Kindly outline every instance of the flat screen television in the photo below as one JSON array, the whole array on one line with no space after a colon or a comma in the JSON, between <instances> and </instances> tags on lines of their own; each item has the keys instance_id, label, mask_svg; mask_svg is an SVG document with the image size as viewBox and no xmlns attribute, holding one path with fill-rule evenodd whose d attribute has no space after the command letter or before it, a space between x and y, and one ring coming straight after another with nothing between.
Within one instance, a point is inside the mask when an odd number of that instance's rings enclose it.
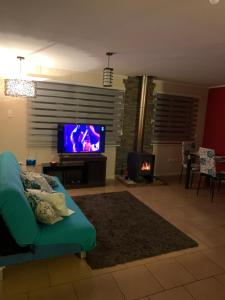
<instances>
[{"instance_id":1,"label":"flat screen television","mask_svg":"<svg viewBox=\"0 0 225 300\"><path fill-rule=\"evenodd\" d=\"M58 126L58 136L57 149L58 153L65 153L69 154L76 153L103 153L105 149L105 125L87 124L79 124L77 123L71 124L59 123Z\"/></svg>"}]
</instances>

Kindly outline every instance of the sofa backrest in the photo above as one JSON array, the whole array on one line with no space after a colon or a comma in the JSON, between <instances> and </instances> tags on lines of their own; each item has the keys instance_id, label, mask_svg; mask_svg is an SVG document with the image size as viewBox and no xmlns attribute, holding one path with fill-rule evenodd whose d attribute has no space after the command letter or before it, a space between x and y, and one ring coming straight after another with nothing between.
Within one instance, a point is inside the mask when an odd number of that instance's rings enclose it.
<instances>
[{"instance_id":1,"label":"sofa backrest","mask_svg":"<svg viewBox=\"0 0 225 300\"><path fill-rule=\"evenodd\" d=\"M33 212L24 194L24 189L20 177L20 167L17 161L15 156L10 152L4 152L0 154L0 213L4 221L10 232L18 244L21 246L32 244L37 237L39 233L39 227L37 223Z\"/></svg>"}]
</instances>

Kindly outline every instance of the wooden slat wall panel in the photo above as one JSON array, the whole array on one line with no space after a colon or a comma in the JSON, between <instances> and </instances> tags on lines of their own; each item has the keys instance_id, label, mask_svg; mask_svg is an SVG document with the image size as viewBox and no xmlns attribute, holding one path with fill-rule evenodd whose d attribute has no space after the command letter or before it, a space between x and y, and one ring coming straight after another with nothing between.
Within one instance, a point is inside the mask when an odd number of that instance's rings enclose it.
<instances>
[{"instance_id":1,"label":"wooden slat wall panel","mask_svg":"<svg viewBox=\"0 0 225 300\"><path fill-rule=\"evenodd\" d=\"M49 117L45 118L36 116L30 116L30 119L34 120L32 121L32 125L30 121L31 128L36 122L40 123L44 123L48 122L54 124L58 124L59 122L66 123L87 123L91 123L91 121L92 119L95 124L103 124L103 122L107 125L112 125L112 120L99 119L98 117L97 119L91 118L84 118L64 117ZM117 125L116 123L115 125Z\"/></svg>"},{"instance_id":2,"label":"wooden slat wall panel","mask_svg":"<svg viewBox=\"0 0 225 300\"><path fill-rule=\"evenodd\" d=\"M36 107L36 106L40 108L40 105L42 105L44 109L45 107L43 106L47 106L52 104L53 103L57 103L57 105L61 105L65 107L72 106L88 107L93 105L93 101L85 100L76 100L78 99L67 100L67 103L58 98L39 97L39 101L34 102L32 103L32 107ZM115 108L114 103L108 103L106 102L102 103L102 101L99 101L99 105L98 103L95 103L95 107L104 108Z\"/></svg>"},{"instance_id":3,"label":"wooden slat wall panel","mask_svg":"<svg viewBox=\"0 0 225 300\"><path fill-rule=\"evenodd\" d=\"M85 123L102 124L106 125L106 144L118 145L120 142L120 137L123 115L123 109L124 103L123 92L118 90L66 84L46 82L37 82L37 97L29 99L28 114L28 121L29 125L28 136L28 142L30 146L56 146L57 128L57 123Z\"/></svg>"},{"instance_id":4,"label":"wooden slat wall panel","mask_svg":"<svg viewBox=\"0 0 225 300\"><path fill-rule=\"evenodd\" d=\"M186 140L190 140L194 139L196 128L198 113L198 98L182 96L162 94L157 94L157 98L156 109L154 118L155 122L154 124L153 139L153 143L167 143L180 142Z\"/></svg>"},{"instance_id":5,"label":"wooden slat wall panel","mask_svg":"<svg viewBox=\"0 0 225 300\"><path fill-rule=\"evenodd\" d=\"M48 90L59 91L74 92L78 92L83 94L100 95L113 96L111 97L117 96L121 96L121 91L112 89L92 87L88 86L84 86L69 84L65 84L49 82L37 82L37 86L38 90L43 90L41 89Z\"/></svg>"},{"instance_id":6,"label":"wooden slat wall panel","mask_svg":"<svg viewBox=\"0 0 225 300\"><path fill-rule=\"evenodd\" d=\"M42 117L43 117L44 120L47 117L71 117L76 118L77 115L79 115L79 118L89 118L93 117L94 119L99 118L97 119L108 120L112 120L112 113L114 112L105 112L91 111L87 112L87 111L84 112L79 110L71 111L54 110L45 110L31 109L30 112L31 115ZM119 112L118 116L120 117L121 115ZM95 110L94 107L93 110Z\"/></svg>"},{"instance_id":7,"label":"wooden slat wall panel","mask_svg":"<svg viewBox=\"0 0 225 300\"><path fill-rule=\"evenodd\" d=\"M68 92L55 91L51 90L46 90L42 89L37 92L37 96L48 96L49 98L54 97L55 97L55 93L57 92L57 97L60 99L77 99L88 100L99 101L103 100L107 102L114 102L115 100L113 96L109 97L106 95L99 95L93 94L93 96L90 95L92 94L86 94L88 95L78 93Z\"/></svg>"}]
</instances>

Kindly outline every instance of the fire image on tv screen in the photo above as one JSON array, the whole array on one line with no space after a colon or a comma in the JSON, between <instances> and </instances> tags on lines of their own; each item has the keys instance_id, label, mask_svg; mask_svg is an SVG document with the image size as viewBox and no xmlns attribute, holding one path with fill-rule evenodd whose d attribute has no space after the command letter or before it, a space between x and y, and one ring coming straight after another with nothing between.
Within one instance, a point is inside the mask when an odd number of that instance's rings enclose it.
<instances>
[{"instance_id":1,"label":"fire image on tv screen","mask_svg":"<svg viewBox=\"0 0 225 300\"><path fill-rule=\"evenodd\" d=\"M83 124L58 124L58 152L61 153L100 153L104 152L105 144L105 125Z\"/></svg>"}]
</instances>

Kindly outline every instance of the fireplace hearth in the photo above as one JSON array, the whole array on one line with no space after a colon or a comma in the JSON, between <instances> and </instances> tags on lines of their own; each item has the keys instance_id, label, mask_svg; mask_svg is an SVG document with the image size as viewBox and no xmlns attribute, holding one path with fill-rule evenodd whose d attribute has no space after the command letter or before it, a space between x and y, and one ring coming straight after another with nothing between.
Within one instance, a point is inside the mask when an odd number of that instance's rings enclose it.
<instances>
[{"instance_id":1,"label":"fireplace hearth","mask_svg":"<svg viewBox=\"0 0 225 300\"><path fill-rule=\"evenodd\" d=\"M152 182L154 177L154 168L155 156L152 154L141 152L129 152L128 155L127 163L128 175L129 179L130 179L136 182Z\"/></svg>"}]
</instances>

